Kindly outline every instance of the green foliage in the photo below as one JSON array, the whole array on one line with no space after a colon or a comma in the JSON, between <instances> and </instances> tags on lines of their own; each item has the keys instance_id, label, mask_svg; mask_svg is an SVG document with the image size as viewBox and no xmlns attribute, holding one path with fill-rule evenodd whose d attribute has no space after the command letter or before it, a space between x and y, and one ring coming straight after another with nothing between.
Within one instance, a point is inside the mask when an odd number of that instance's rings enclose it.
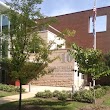
<instances>
[{"instance_id":1,"label":"green foliage","mask_svg":"<svg viewBox=\"0 0 110 110\"><path fill-rule=\"evenodd\" d=\"M95 78L96 79L100 77L101 76L108 75L110 72L109 68L105 63L103 55L101 51L92 49L92 48L90 49L86 48L88 49L84 49L80 47L79 48L76 44L72 44L71 48L73 48L69 51L71 55L77 62L79 67L79 71L82 73L87 74L91 74L92 78Z\"/></svg>"},{"instance_id":2,"label":"green foliage","mask_svg":"<svg viewBox=\"0 0 110 110\"><path fill-rule=\"evenodd\" d=\"M42 98L43 97L43 93L45 92L37 92L35 95L35 97L38 97Z\"/></svg>"},{"instance_id":3,"label":"green foliage","mask_svg":"<svg viewBox=\"0 0 110 110\"><path fill-rule=\"evenodd\" d=\"M48 68L48 64L54 61L55 59L56 58L51 59L49 56L51 53L50 48L47 43L47 41L44 41L38 34L38 32L42 29L39 27L46 27L42 23L38 22L40 18L41 19L44 18L40 12L40 8L37 6L43 2L43 0L12 0L9 2L7 2L7 4L10 8L4 12L2 13L7 16L11 24L9 30L6 30L8 31L3 33L3 34L8 35L10 43L9 41L10 49L9 49L11 56L11 60L10 58L7 62L9 75L15 80L18 79L20 82L20 93L19 106L19 110L21 110L21 96L22 90L21 92L22 85L23 83L28 81L32 79L36 79L48 73L52 72L52 69ZM46 97L50 97L50 93L49 92L45 92L45 94L48 96ZM37 22L34 20L37 19ZM31 58L32 56L32 60ZM30 61L31 59L31 63Z\"/></svg>"},{"instance_id":4,"label":"green foliage","mask_svg":"<svg viewBox=\"0 0 110 110\"><path fill-rule=\"evenodd\" d=\"M22 84L23 84L29 81L34 78L38 78L45 74L46 74L52 71L52 69L50 68L48 68L48 63L50 63L55 60L54 59L50 59L49 56L51 53L47 44L47 42L42 39L41 36L38 35L38 31L40 31L40 27L42 26L45 27L46 23L49 24L47 23L49 22L45 22L45 25L41 23L36 23L35 19L42 19L43 17L41 13L40 14L40 10L37 6L43 2L42 0L33 0L29 1L25 0L10 0L12 1L5 3L10 6L10 9L2 13L7 16L11 24L10 29L2 32L4 33L2 34L9 35L8 38L10 41L10 43L8 42L10 46L10 49L11 59L8 60L10 61L6 61L8 66L8 70L9 74L14 80L19 79ZM34 58L30 60L33 60L33 62L28 62L33 55ZM3 58L2 60L4 60Z\"/></svg>"},{"instance_id":5,"label":"green foliage","mask_svg":"<svg viewBox=\"0 0 110 110\"><path fill-rule=\"evenodd\" d=\"M103 89L105 89L105 91L109 91L110 90L110 86L102 86Z\"/></svg>"},{"instance_id":6,"label":"green foliage","mask_svg":"<svg viewBox=\"0 0 110 110\"><path fill-rule=\"evenodd\" d=\"M53 93L53 97L58 97L58 96L60 92L61 91L55 90Z\"/></svg>"},{"instance_id":7,"label":"green foliage","mask_svg":"<svg viewBox=\"0 0 110 110\"><path fill-rule=\"evenodd\" d=\"M68 96L67 92L65 91L61 91L58 95L58 100L65 101L67 100Z\"/></svg>"},{"instance_id":8,"label":"green foliage","mask_svg":"<svg viewBox=\"0 0 110 110\"><path fill-rule=\"evenodd\" d=\"M72 97L73 100L81 102L85 102L92 103L94 101L93 94L93 89L89 89L91 90L84 90L75 92ZM110 88L110 87L106 87L105 85L105 87L101 86L97 85L99 86L96 86L95 91L95 96L96 98L100 98L106 94L108 90L109 92ZM107 89L106 90L106 88L107 88Z\"/></svg>"},{"instance_id":9,"label":"green foliage","mask_svg":"<svg viewBox=\"0 0 110 110\"><path fill-rule=\"evenodd\" d=\"M51 91L49 90L45 90L44 93L43 97L46 98L52 98L52 96L53 96Z\"/></svg>"},{"instance_id":10,"label":"green foliage","mask_svg":"<svg viewBox=\"0 0 110 110\"><path fill-rule=\"evenodd\" d=\"M99 85L95 85L94 88L95 89L101 88L101 85L97 84Z\"/></svg>"},{"instance_id":11,"label":"green foliage","mask_svg":"<svg viewBox=\"0 0 110 110\"><path fill-rule=\"evenodd\" d=\"M12 85L0 84L0 90L8 92L19 92L19 87L14 86ZM22 89L22 92L25 92L25 89Z\"/></svg>"},{"instance_id":12,"label":"green foliage","mask_svg":"<svg viewBox=\"0 0 110 110\"><path fill-rule=\"evenodd\" d=\"M104 57L106 65L109 66L110 69L110 52L109 52L105 54L104 53Z\"/></svg>"},{"instance_id":13,"label":"green foliage","mask_svg":"<svg viewBox=\"0 0 110 110\"><path fill-rule=\"evenodd\" d=\"M57 101L53 99L51 100L42 99L36 98L29 98L31 99L26 99L22 101L22 105L24 110L26 110L28 106L28 110L72 110L81 109L82 107L87 105L87 103L74 102L70 101L69 102L67 101L68 102ZM7 110L8 107L8 110L12 110L13 107L13 110L17 110L17 105L18 107L17 102L11 102L13 103L9 103L0 105L0 109L3 110Z\"/></svg>"},{"instance_id":14,"label":"green foliage","mask_svg":"<svg viewBox=\"0 0 110 110\"><path fill-rule=\"evenodd\" d=\"M52 98L53 96L52 92L50 90L46 90L43 92L38 92L35 96L35 97L46 98Z\"/></svg>"},{"instance_id":15,"label":"green foliage","mask_svg":"<svg viewBox=\"0 0 110 110\"><path fill-rule=\"evenodd\" d=\"M82 102L86 102L91 103L93 102L93 92L89 90L82 90L84 91L79 91L73 94L72 99L76 101Z\"/></svg>"},{"instance_id":16,"label":"green foliage","mask_svg":"<svg viewBox=\"0 0 110 110\"><path fill-rule=\"evenodd\" d=\"M36 93L35 97L46 98L50 98L55 97L59 100L66 101L68 97L69 99L70 97L70 92L66 91L60 91L56 90L52 93L50 90L46 90L43 92L37 92L37 95Z\"/></svg>"},{"instance_id":17,"label":"green foliage","mask_svg":"<svg viewBox=\"0 0 110 110\"><path fill-rule=\"evenodd\" d=\"M106 90L102 88L99 88L95 90L95 94L96 98L99 98L105 95L106 94Z\"/></svg>"}]
</instances>

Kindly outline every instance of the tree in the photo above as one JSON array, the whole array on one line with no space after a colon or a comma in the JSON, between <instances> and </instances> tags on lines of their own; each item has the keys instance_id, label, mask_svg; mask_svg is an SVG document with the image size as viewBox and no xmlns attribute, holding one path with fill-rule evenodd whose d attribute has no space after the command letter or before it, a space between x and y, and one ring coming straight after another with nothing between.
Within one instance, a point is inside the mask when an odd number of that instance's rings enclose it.
<instances>
[{"instance_id":1,"label":"tree","mask_svg":"<svg viewBox=\"0 0 110 110\"><path fill-rule=\"evenodd\" d=\"M5 31L4 33L8 35L8 40L10 47L9 52L10 50L11 58L12 59L2 59L2 61L7 63L8 65L8 70L11 77L12 78L15 80L19 80L20 84L20 89L19 106L19 110L21 110L22 89L22 85L26 79L30 80L34 78L39 78L39 77L52 71L51 69L47 68L48 67L48 63L50 63L55 59L50 59L49 56L50 53L51 55L51 50L50 52L49 47L45 41L39 36L38 37L38 32L41 28L39 27L43 27L40 24L35 22L35 18L38 19L44 18L43 17L40 12L40 10L38 7L38 5L42 3L42 0L11 0L11 2L7 2L6 4L11 8L7 10L4 12L3 12L8 18L10 22L10 29L6 30ZM35 56L33 62L29 62L31 55Z\"/></svg>"},{"instance_id":2,"label":"tree","mask_svg":"<svg viewBox=\"0 0 110 110\"><path fill-rule=\"evenodd\" d=\"M103 55L101 51L92 49L92 48L90 49L86 48L88 49L84 49L80 47L79 48L76 44L72 44L71 48L73 48L69 51L70 53L70 55L72 55L74 59L75 59L77 63L79 68L79 72L86 74L90 74L92 78L93 82L93 86L95 86L95 80L101 77L101 76L108 75L110 72L109 68L105 63ZM95 91L94 90L94 95L95 96ZM96 97L94 97L94 102L95 100L95 98Z\"/></svg>"},{"instance_id":3,"label":"tree","mask_svg":"<svg viewBox=\"0 0 110 110\"><path fill-rule=\"evenodd\" d=\"M52 68L48 68L48 64L55 60L57 58L52 59L51 60L49 56L51 53L50 48L52 47L46 43L38 34L38 30L39 32L42 28L43 27L47 27L48 25L48 23L42 22L42 20L39 21L41 22L36 22L35 18L36 19L42 19L44 18L40 12L40 10L38 7L38 5L42 3L43 0L11 0L11 2L7 2L6 4L11 8L2 13L6 16L7 16L10 22L10 28L4 31L3 33L8 35L8 42L10 46L9 50L11 55L11 58L9 59L2 59L2 61L7 63L8 66L7 66L9 74L14 80L19 80L20 84L20 89L19 106L19 110L21 110L22 89L22 85L26 80L30 80L34 78L36 78L36 79L45 74L52 72ZM71 32L68 30L64 31L66 32L60 33L59 34L63 36L66 34L72 35L70 34L72 33L74 34L74 32L75 31ZM31 55L35 56L34 57L33 62L29 62ZM60 45L56 45L59 47L60 47Z\"/></svg>"},{"instance_id":4,"label":"tree","mask_svg":"<svg viewBox=\"0 0 110 110\"><path fill-rule=\"evenodd\" d=\"M105 54L104 53L104 57L106 65L110 68L110 52L109 52Z\"/></svg>"}]
</instances>

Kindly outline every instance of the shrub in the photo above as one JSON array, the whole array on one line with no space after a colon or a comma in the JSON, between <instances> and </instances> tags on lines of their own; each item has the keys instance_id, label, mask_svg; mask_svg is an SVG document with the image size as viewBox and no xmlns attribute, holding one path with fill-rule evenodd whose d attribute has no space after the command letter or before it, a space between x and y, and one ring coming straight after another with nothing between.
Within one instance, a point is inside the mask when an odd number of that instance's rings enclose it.
<instances>
[{"instance_id":1,"label":"shrub","mask_svg":"<svg viewBox=\"0 0 110 110\"><path fill-rule=\"evenodd\" d=\"M35 97L48 98L52 98L53 95L51 91L50 90L46 90L43 92L38 92L35 96Z\"/></svg>"},{"instance_id":2,"label":"shrub","mask_svg":"<svg viewBox=\"0 0 110 110\"><path fill-rule=\"evenodd\" d=\"M52 92L49 90L45 90L43 96L45 98L52 98L53 96Z\"/></svg>"},{"instance_id":3,"label":"shrub","mask_svg":"<svg viewBox=\"0 0 110 110\"><path fill-rule=\"evenodd\" d=\"M68 96L68 98L72 98L72 91L66 91L66 92Z\"/></svg>"},{"instance_id":4,"label":"shrub","mask_svg":"<svg viewBox=\"0 0 110 110\"><path fill-rule=\"evenodd\" d=\"M91 90L87 90L77 91L77 92L73 94L72 99L76 101L85 102L92 103L93 101L93 89L89 89ZM97 87L96 85L95 92L95 96L96 98L100 98L106 94L107 90L109 90L110 87L101 87L99 84Z\"/></svg>"},{"instance_id":5,"label":"shrub","mask_svg":"<svg viewBox=\"0 0 110 110\"><path fill-rule=\"evenodd\" d=\"M94 89L102 88L101 87L101 85L97 84L99 85L95 85Z\"/></svg>"},{"instance_id":6,"label":"shrub","mask_svg":"<svg viewBox=\"0 0 110 110\"><path fill-rule=\"evenodd\" d=\"M43 92L37 92L35 95L35 97L43 97Z\"/></svg>"},{"instance_id":7,"label":"shrub","mask_svg":"<svg viewBox=\"0 0 110 110\"><path fill-rule=\"evenodd\" d=\"M86 102L92 103L93 101L93 92L89 90L85 90L82 92L82 96L83 100L81 101Z\"/></svg>"},{"instance_id":8,"label":"shrub","mask_svg":"<svg viewBox=\"0 0 110 110\"><path fill-rule=\"evenodd\" d=\"M68 93L67 95L66 91L61 91L63 92L60 92L58 96L58 100L65 101L66 101L68 97Z\"/></svg>"},{"instance_id":9,"label":"shrub","mask_svg":"<svg viewBox=\"0 0 110 110\"><path fill-rule=\"evenodd\" d=\"M58 97L58 96L60 92L61 91L55 90L53 93L53 97Z\"/></svg>"},{"instance_id":10,"label":"shrub","mask_svg":"<svg viewBox=\"0 0 110 110\"><path fill-rule=\"evenodd\" d=\"M14 86L12 85L0 84L0 90L8 92L19 92L19 87ZM22 89L22 92L25 92L25 89Z\"/></svg>"},{"instance_id":11,"label":"shrub","mask_svg":"<svg viewBox=\"0 0 110 110\"><path fill-rule=\"evenodd\" d=\"M107 91L109 91L110 90L110 86L103 86L101 87Z\"/></svg>"},{"instance_id":12,"label":"shrub","mask_svg":"<svg viewBox=\"0 0 110 110\"><path fill-rule=\"evenodd\" d=\"M105 95L106 94L106 90L102 88L99 88L95 90L95 94L96 98L99 98Z\"/></svg>"},{"instance_id":13,"label":"shrub","mask_svg":"<svg viewBox=\"0 0 110 110\"><path fill-rule=\"evenodd\" d=\"M72 99L76 101L85 102L92 103L93 101L93 95L92 91L88 90L82 90L84 91L79 91L73 94Z\"/></svg>"}]
</instances>

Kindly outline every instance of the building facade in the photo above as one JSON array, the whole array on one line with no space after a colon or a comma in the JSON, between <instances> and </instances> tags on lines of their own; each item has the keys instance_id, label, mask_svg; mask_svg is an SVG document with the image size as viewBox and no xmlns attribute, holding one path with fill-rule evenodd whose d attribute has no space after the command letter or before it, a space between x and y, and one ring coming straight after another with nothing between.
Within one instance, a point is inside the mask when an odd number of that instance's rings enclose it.
<instances>
[{"instance_id":1,"label":"building facade","mask_svg":"<svg viewBox=\"0 0 110 110\"><path fill-rule=\"evenodd\" d=\"M55 42L55 44L50 48L52 49L56 49L58 43L59 44L64 43L64 44L61 49L54 51L51 57L58 56L59 56L59 59L49 65L50 67L54 68L54 70L52 74L46 75L41 78L40 77L37 81L33 80L30 83L37 85L40 85L45 86L43 85L50 86L69 86L69 87L73 85L75 90L77 90L83 86L85 81L87 83L85 79L86 79L84 75L78 72L78 70L77 63L69 56L68 51L66 48L66 45L68 49L73 42L82 47L87 48L93 48L93 39L94 41L92 30L92 18L93 14L92 10L88 10L86 11L78 12L64 15L56 16L57 21L56 23L52 25L51 29L42 31L40 32L39 33L40 36L47 41L47 43L51 42L53 39ZM110 7L104 7L102 8L98 8L97 11L97 19L96 23L97 41L96 47L106 53L107 52L109 52L110 48L109 43L110 45L110 25L109 27L110 21ZM1 36L0 39L0 57L10 57L10 55L8 51L8 46L6 45L8 41L8 37L4 36ZM75 36L73 37L65 37L66 41L66 44L64 39L60 39L59 41L59 38L56 33L64 31L66 29L75 30L76 32ZM10 22L9 22L7 17L3 15L1 15L0 18L0 32L2 33L4 29L9 28L10 28ZM6 75L3 68L1 63L1 70L0 82L6 82L6 80L4 81ZM7 6L1 2L0 3L1 8L0 11L7 9ZM33 61L34 57L34 55L32 55L29 60L32 61ZM73 71L73 69L75 70L77 71ZM4 47L3 45L4 43Z\"/></svg>"},{"instance_id":2,"label":"building facade","mask_svg":"<svg viewBox=\"0 0 110 110\"><path fill-rule=\"evenodd\" d=\"M52 54L50 56L51 58L58 57L55 61L49 64L49 67L52 68L53 68L53 72L50 74L45 75L37 80L32 80L30 83L34 85L41 86L53 86L66 87L70 87L74 86L74 89L77 90L83 86L84 86L84 82L85 82L84 80L85 78L83 74L82 73L78 73L78 69L77 64L73 58L69 55L68 50L67 48L66 50L66 47L65 40L60 38L59 40L59 38L56 34L49 31L50 30L46 30L39 33L39 34L45 41L49 43L50 42L55 41L55 44L52 45L51 50L53 50ZM57 44L65 44L59 49L57 49ZM33 58L29 61L32 61L34 57L31 57ZM73 70L75 69L76 71Z\"/></svg>"},{"instance_id":3,"label":"building facade","mask_svg":"<svg viewBox=\"0 0 110 110\"><path fill-rule=\"evenodd\" d=\"M54 27L60 31L62 32L63 30L67 28L68 29L77 31L76 32L76 33L74 37L66 37L67 44L70 48L70 46L69 44L73 43L73 42L80 46L80 47L89 48L93 48L93 41L94 37L93 39L92 26L92 21L91 23L93 14L92 8L91 10L89 10L73 13L57 16L55 16L55 17L57 21L53 26ZM110 6L106 7L99 8L97 9L96 26L96 33L97 39L96 38L97 45L96 43L96 48L102 50L104 52L109 52L110 50L110 24L109 26L110 22Z\"/></svg>"},{"instance_id":4,"label":"building facade","mask_svg":"<svg viewBox=\"0 0 110 110\"><path fill-rule=\"evenodd\" d=\"M10 23L8 19L5 15L1 14L0 15L0 59L2 58L6 58L10 56L7 55L9 55L8 46L8 35L2 34L5 33L4 31L9 29L10 25ZM7 71L6 66L2 61L1 63L1 59L0 61L0 83L7 83ZM0 1L0 14L3 10L4 11L8 8L5 4Z\"/></svg>"}]
</instances>

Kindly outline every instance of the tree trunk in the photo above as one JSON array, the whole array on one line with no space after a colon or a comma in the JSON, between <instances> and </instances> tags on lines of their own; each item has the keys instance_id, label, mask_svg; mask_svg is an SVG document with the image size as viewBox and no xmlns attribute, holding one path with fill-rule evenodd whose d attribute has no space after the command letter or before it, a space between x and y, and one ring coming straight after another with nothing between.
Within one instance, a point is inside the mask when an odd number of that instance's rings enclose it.
<instances>
[{"instance_id":1,"label":"tree trunk","mask_svg":"<svg viewBox=\"0 0 110 110\"><path fill-rule=\"evenodd\" d=\"M93 95L94 99L93 103L96 104L95 92L95 78L93 78Z\"/></svg>"},{"instance_id":2,"label":"tree trunk","mask_svg":"<svg viewBox=\"0 0 110 110\"><path fill-rule=\"evenodd\" d=\"M21 110L21 106L22 98L22 85L21 80L19 80L20 84L20 88L19 95L19 109L17 110Z\"/></svg>"}]
</instances>

